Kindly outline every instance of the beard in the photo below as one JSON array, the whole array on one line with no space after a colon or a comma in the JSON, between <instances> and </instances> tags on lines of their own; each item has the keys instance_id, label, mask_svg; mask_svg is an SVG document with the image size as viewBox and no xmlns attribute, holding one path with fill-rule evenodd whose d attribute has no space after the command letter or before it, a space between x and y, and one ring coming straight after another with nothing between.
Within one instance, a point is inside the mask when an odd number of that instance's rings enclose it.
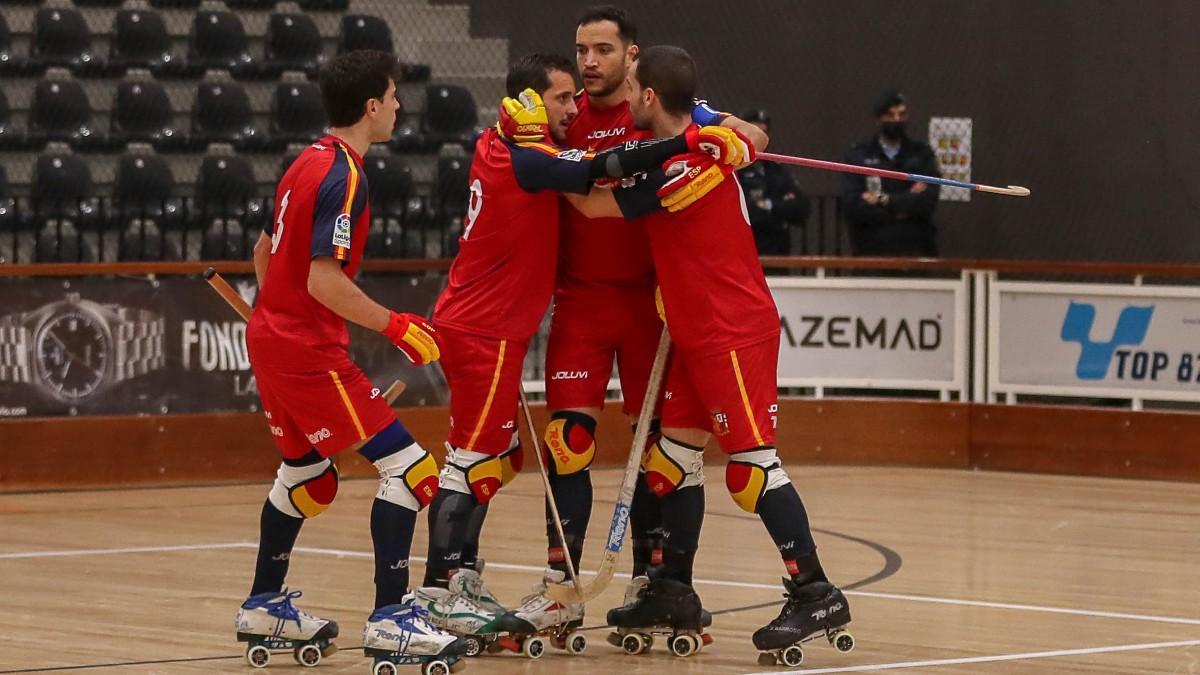
<instances>
[{"instance_id":1,"label":"beard","mask_svg":"<svg viewBox=\"0 0 1200 675\"><path fill-rule=\"evenodd\" d=\"M616 92L626 79L623 73L618 76L614 76L611 78L605 78L589 86L585 79L585 90L590 96L601 97L606 97Z\"/></svg>"}]
</instances>

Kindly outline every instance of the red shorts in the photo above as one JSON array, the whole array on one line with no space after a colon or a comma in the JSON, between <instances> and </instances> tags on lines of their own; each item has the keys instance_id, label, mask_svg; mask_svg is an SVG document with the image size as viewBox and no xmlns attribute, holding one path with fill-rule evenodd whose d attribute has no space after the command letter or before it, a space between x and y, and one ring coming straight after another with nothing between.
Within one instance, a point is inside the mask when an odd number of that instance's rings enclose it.
<instances>
[{"instance_id":1,"label":"red shorts","mask_svg":"<svg viewBox=\"0 0 1200 675\"><path fill-rule=\"evenodd\" d=\"M334 455L361 441L367 440L397 419L380 392L348 357L319 370L296 372L252 364L263 408L274 440L284 459L299 459L315 448L322 457Z\"/></svg>"},{"instance_id":2,"label":"red shorts","mask_svg":"<svg viewBox=\"0 0 1200 675\"><path fill-rule=\"evenodd\" d=\"M692 354L676 351L672 355L666 378L662 419L662 427L710 429L725 452L732 453L764 446L774 446L777 421L777 364L779 345L778 337L754 345L714 354Z\"/></svg>"},{"instance_id":3,"label":"red shorts","mask_svg":"<svg viewBox=\"0 0 1200 675\"><path fill-rule=\"evenodd\" d=\"M653 289L632 291L604 288L602 292L561 294L555 299L546 354L547 404L551 410L603 407L615 357L624 401L623 411L636 416L641 408L662 325L655 308Z\"/></svg>"},{"instance_id":4,"label":"red shorts","mask_svg":"<svg viewBox=\"0 0 1200 675\"><path fill-rule=\"evenodd\" d=\"M509 448L517 425L516 419L523 365L529 343L483 337L435 324L441 343L441 363L450 391L450 429L448 441L454 447L497 456Z\"/></svg>"}]
</instances>

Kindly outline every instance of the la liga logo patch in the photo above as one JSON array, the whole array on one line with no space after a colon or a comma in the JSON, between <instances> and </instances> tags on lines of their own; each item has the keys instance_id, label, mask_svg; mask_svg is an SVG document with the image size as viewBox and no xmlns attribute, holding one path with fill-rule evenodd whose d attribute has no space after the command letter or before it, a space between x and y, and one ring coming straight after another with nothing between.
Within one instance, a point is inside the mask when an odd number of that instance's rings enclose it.
<instances>
[{"instance_id":1,"label":"la liga logo patch","mask_svg":"<svg viewBox=\"0 0 1200 675\"><path fill-rule=\"evenodd\" d=\"M332 242L334 246L345 248L350 248L351 244L351 222L349 213L342 213L336 219L333 231Z\"/></svg>"}]
</instances>

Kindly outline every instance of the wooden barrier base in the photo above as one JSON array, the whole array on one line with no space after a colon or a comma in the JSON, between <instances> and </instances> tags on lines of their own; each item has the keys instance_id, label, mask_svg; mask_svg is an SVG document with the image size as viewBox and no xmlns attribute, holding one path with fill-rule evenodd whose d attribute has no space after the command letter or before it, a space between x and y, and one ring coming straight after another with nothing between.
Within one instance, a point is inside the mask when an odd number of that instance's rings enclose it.
<instances>
[{"instance_id":1,"label":"wooden barrier base","mask_svg":"<svg viewBox=\"0 0 1200 675\"><path fill-rule=\"evenodd\" d=\"M779 454L789 463L942 467L1172 480L1200 481L1200 463L1188 460L1186 447L1200 434L1200 415L1024 405L1014 406L867 399L831 400L785 399L780 401ZM151 417L103 417L0 420L0 492L36 490L176 485L269 480L278 464L278 456L260 414L212 414ZM624 466L632 436L630 425L617 404L609 404L600 421L596 466ZM398 409L399 416L421 444L442 459L447 422L446 408ZM371 476L375 469L353 452L338 461L344 476ZM534 406L535 423L543 429L547 416L542 406ZM718 463L724 461L713 442L708 461ZM525 471L536 471L536 463L528 455ZM522 428L523 443L528 450L530 442Z\"/></svg>"}]
</instances>

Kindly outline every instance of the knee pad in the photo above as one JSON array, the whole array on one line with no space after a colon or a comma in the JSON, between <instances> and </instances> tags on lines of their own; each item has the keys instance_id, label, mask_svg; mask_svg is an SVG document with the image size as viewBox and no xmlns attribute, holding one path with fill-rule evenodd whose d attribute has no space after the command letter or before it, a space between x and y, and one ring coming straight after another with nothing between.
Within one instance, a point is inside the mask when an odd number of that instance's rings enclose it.
<instances>
[{"instance_id":1,"label":"knee pad","mask_svg":"<svg viewBox=\"0 0 1200 675\"><path fill-rule=\"evenodd\" d=\"M419 511L432 502L437 493L439 470L435 459L430 453L414 442L373 462L380 475L377 498L414 511Z\"/></svg>"},{"instance_id":2,"label":"knee pad","mask_svg":"<svg viewBox=\"0 0 1200 675\"><path fill-rule=\"evenodd\" d=\"M519 474L523 467L524 459L524 451L515 433L514 435L513 445L507 450L499 456L501 463L501 487L509 484Z\"/></svg>"},{"instance_id":3,"label":"knee pad","mask_svg":"<svg viewBox=\"0 0 1200 675\"><path fill-rule=\"evenodd\" d=\"M555 475L569 475L587 470L593 461L595 454L595 433L597 421L589 415L572 411L560 411L553 414L544 434L549 468Z\"/></svg>"},{"instance_id":4,"label":"knee pad","mask_svg":"<svg viewBox=\"0 0 1200 675\"><path fill-rule=\"evenodd\" d=\"M643 466L647 483L654 494L661 498L675 490L704 484L703 461L703 448L695 448L663 436L650 449L644 457Z\"/></svg>"},{"instance_id":5,"label":"knee pad","mask_svg":"<svg viewBox=\"0 0 1200 675\"><path fill-rule=\"evenodd\" d=\"M777 456L777 451L773 446L732 454L726 468L726 486L735 502L745 511L757 514L760 501L766 493L789 483L789 478Z\"/></svg>"},{"instance_id":6,"label":"knee pad","mask_svg":"<svg viewBox=\"0 0 1200 675\"><path fill-rule=\"evenodd\" d=\"M648 455L652 447L659 442L662 437L661 426L661 418L656 417L649 422L649 426L646 443L643 449L644 453ZM645 474L645 455L643 461L639 469L640 474ZM637 423L632 424L632 431L636 436L637 430Z\"/></svg>"},{"instance_id":7,"label":"knee pad","mask_svg":"<svg viewBox=\"0 0 1200 675\"><path fill-rule=\"evenodd\" d=\"M279 511L297 518L312 518L324 512L330 505L337 494L339 481L337 469L329 459L323 459L316 463L299 467L281 463L274 483L267 498Z\"/></svg>"},{"instance_id":8,"label":"knee pad","mask_svg":"<svg viewBox=\"0 0 1200 675\"><path fill-rule=\"evenodd\" d=\"M439 483L440 488L474 496L479 504L485 504L490 501L503 484L504 464L500 456L492 456L447 445L448 451L445 465L442 470Z\"/></svg>"}]
</instances>

